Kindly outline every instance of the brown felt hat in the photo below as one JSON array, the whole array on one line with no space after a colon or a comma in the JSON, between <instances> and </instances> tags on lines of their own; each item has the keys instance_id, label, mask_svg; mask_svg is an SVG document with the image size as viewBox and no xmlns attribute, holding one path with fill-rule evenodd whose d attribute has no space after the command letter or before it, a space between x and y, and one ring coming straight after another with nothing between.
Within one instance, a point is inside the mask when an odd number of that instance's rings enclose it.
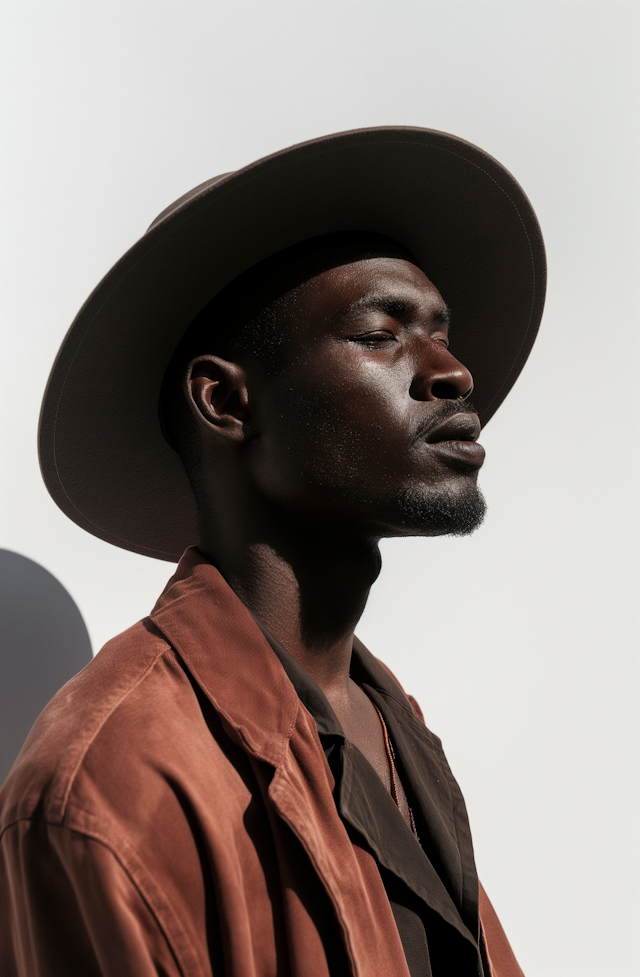
<instances>
[{"instance_id":1,"label":"brown felt hat","mask_svg":"<svg viewBox=\"0 0 640 977\"><path fill-rule=\"evenodd\" d=\"M382 233L406 246L454 311L453 351L475 377L474 402L485 424L507 395L528 357L541 320L545 289L545 255L540 229L529 201L516 181L497 161L473 145L451 135L421 128L379 127L330 135L289 148L200 185L169 206L96 287L74 320L55 361L43 401L39 434L40 463L46 486L59 507L83 529L119 547L173 562L197 539L195 502L179 458L164 439L159 420L159 392L173 350L196 315L220 290L248 268L280 250L319 235L352 230Z\"/></svg>"}]
</instances>

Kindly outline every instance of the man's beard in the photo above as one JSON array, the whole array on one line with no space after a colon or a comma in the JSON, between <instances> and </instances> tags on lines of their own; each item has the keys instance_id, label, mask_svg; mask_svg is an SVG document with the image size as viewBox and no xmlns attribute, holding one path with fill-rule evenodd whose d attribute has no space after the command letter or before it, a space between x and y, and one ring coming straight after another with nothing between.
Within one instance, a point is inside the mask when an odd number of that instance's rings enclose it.
<instances>
[{"instance_id":1,"label":"man's beard","mask_svg":"<svg viewBox=\"0 0 640 977\"><path fill-rule=\"evenodd\" d=\"M465 536L471 534L482 524L486 511L486 504L483 494L474 481L465 479L467 483L463 488L457 487L455 491L450 488L443 487L435 491L422 492L408 489L402 489L395 493L392 505L393 513L393 523L398 526L398 533L390 530L388 535L416 535L437 536L442 535Z\"/></svg>"}]
</instances>

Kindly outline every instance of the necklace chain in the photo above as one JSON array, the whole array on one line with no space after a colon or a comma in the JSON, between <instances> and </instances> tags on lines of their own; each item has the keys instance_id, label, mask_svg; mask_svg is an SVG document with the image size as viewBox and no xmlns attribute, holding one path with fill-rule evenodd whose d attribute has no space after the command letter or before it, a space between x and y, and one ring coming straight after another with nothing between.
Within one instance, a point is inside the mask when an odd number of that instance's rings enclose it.
<instances>
[{"instance_id":1,"label":"necklace chain","mask_svg":"<svg viewBox=\"0 0 640 977\"><path fill-rule=\"evenodd\" d=\"M398 788L397 771L395 761L395 753L390 739L385 721L380 710L374 702L373 704L381 723L383 734L390 775L390 782L391 794L396 805L402 814L402 810ZM409 817L409 825L416 839L419 840L414 817L411 807L407 800L407 805Z\"/></svg>"}]
</instances>

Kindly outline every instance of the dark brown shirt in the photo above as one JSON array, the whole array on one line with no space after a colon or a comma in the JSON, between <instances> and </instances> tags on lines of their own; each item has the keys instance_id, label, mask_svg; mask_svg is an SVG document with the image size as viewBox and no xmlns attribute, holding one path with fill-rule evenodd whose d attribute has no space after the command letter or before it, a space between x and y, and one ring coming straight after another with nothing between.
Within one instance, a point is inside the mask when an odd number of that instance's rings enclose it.
<instances>
[{"instance_id":1,"label":"dark brown shirt","mask_svg":"<svg viewBox=\"0 0 640 977\"><path fill-rule=\"evenodd\" d=\"M319 686L264 626L258 622L303 703L316 721L321 742L336 782L334 794L338 812L347 829L375 858L397 925L411 977L477 977L484 973L478 947L479 934L478 903L471 892L459 900L453 872L447 870L447 858L457 858L447 837L433 824L434 804L428 802L429 786L421 769L419 755L411 757L416 748L415 730L408 731L404 710L398 711L392 680L360 642L356 638L352 658L351 676L378 707L388 728L402 782L411 804L420 842L414 835L368 760L346 737L332 708ZM468 833L464 839L467 849L459 854L472 868L474 860Z\"/></svg>"}]
</instances>

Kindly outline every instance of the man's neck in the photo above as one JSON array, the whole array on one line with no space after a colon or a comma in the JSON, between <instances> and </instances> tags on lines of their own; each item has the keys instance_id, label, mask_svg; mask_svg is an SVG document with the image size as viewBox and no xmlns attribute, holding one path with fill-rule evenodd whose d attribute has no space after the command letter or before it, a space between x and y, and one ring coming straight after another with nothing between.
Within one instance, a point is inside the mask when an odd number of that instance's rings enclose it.
<instances>
[{"instance_id":1,"label":"man's neck","mask_svg":"<svg viewBox=\"0 0 640 977\"><path fill-rule=\"evenodd\" d=\"M221 527L205 526L201 534L200 548L220 571L239 598L305 669L331 699L344 693L347 688L354 630L364 609L370 588L380 571L380 553L376 542L346 538L326 529L303 526L292 521L267 530L263 524L257 533L246 526L239 532L219 531Z\"/></svg>"},{"instance_id":2,"label":"man's neck","mask_svg":"<svg viewBox=\"0 0 640 977\"><path fill-rule=\"evenodd\" d=\"M363 753L388 789L390 784L388 758L378 713L364 691L350 679L350 668L354 631L366 604L370 588L380 571L381 559L376 539L357 538L350 527L338 530L334 524L313 525L272 510L254 498L249 505L239 491L235 498L228 496L218 510L211 506L209 519L201 517L200 549L216 566L241 600L319 685L333 709L347 738Z\"/></svg>"}]
</instances>

